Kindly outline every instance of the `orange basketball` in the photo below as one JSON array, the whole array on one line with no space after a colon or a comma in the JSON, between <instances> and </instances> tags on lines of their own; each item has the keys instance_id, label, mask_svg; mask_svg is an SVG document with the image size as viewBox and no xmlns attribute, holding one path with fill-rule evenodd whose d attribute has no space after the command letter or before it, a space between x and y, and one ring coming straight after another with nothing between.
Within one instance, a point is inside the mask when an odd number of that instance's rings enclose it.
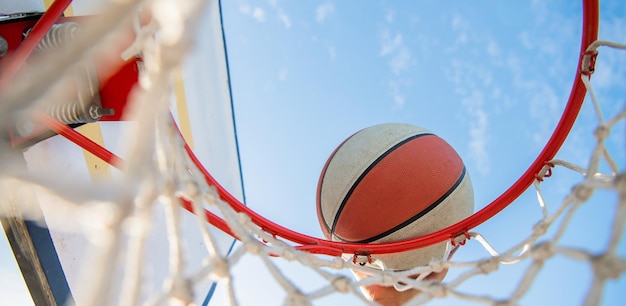
<instances>
[{"instance_id":1,"label":"orange basketball","mask_svg":"<svg viewBox=\"0 0 626 306\"><path fill-rule=\"evenodd\" d=\"M328 239L356 243L377 243L404 240L424 235L441 229L458 222L471 214L473 210L473 191L469 176L461 158L445 140L422 128L406 124L381 124L364 129L349 137L335 149L322 170L317 189L317 211L322 230ZM379 256L390 269L406 269L419 265L425 265L432 259L440 259L445 251L445 242L419 250L408 259L397 256Z\"/></svg>"}]
</instances>

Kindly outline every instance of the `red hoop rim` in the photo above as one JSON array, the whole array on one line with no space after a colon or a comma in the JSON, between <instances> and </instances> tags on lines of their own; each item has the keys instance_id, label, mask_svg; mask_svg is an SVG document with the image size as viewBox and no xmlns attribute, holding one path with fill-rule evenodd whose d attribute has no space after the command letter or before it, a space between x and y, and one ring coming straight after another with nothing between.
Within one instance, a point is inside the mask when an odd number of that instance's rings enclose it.
<instances>
[{"instance_id":1,"label":"red hoop rim","mask_svg":"<svg viewBox=\"0 0 626 306\"><path fill-rule=\"evenodd\" d=\"M523 193L532 183L535 179L535 175L541 170L544 165L554 157L562 145L570 131L582 106L586 93L586 89L580 78L580 68L576 72L568 102L554 131L544 148L526 171L505 191L488 205L471 216L455 224L433 233L416 238L395 242L375 244L357 244L331 241L308 236L283 227L261 216L241 203L224 189L215 179L210 176L197 160L190 149L186 146L188 152L198 167L203 171L208 183L218 188L218 194L236 210L248 214L254 223L270 234L276 235L302 245L296 248L310 252L337 256L343 253L375 254L400 252L427 246L465 235L466 232L490 219L509 205ZM599 4L597 0L583 0L582 19L582 30L579 57L577 68L581 66L583 56L589 44L597 40L599 19Z\"/></svg>"},{"instance_id":2,"label":"red hoop rim","mask_svg":"<svg viewBox=\"0 0 626 306\"><path fill-rule=\"evenodd\" d=\"M580 68L578 68L575 77L569 99L558 124L543 150L529 167L516 182L488 205L471 216L455 224L433 233L416 238L395 242L375 244L357 244L324 240L305 235L285 228L259 215L241 203L229 193L213 178L201 166L187 145L186 147L189 153L195 161L199 168L203 170L208 183L217 187L220 196L238 211L248 214L255 223L269 233L302 245L298 248L309 252L336 256L342 253L376 254L400 252L427 246L465 235L468 231L490 219L509 205L523 193L532 183L535 179L535 175L541 170L544 165L554 157L562 145L570 131L582 106L586 93L586 89L580 78ZM599 4L597 0L583 0L582 19L582 31L578 65L577 67L581 67L583 55L589 44L597 40L599 19Z\"/></svg>"},{"instance_id":3,"label":"red hoop rim","mask_svg":"<svg viewBox=\"0 0 626 306\"><path fill-rule=\"evenodd\" d=\"M599 0L583 0L582 19L582 31L578 65L568 102L556 127L546 145L534 161L518 180L488 205L462 221L438 231L430 234L402 241L376 244L357 244L331 241L302 234L279 225L265 218L244 205L215 180L199 161L189 146L185 142L185 148L189 156L203 174L208 184L217 188L219 197L229 204L235 211L247 214L253 222L266 232L272 235L278 236L297 244L295 248L312 253L339 256L343 253L366 254L372 254L395 253L424 247L465 235L468 231L490 219L509 205L523 193L532 183L543 166L554 157L562 145L570 131L582 106L586 93L586 89L580 78L582 59L588 45L597 40L599 19ZM45 123L53 130L116 167L123 163L121 159L100 146L93 143L72 129L62 124L54 124L54 118L44 118ZM206 217L209 222L228 234L232 234L225 221L205 210ZM190 211L193 210L186 199L181 199L183 207ZM41 28L44 33L48 30ZM47 11L42 18L46 17Z\"/></svg>"}]
</instances>

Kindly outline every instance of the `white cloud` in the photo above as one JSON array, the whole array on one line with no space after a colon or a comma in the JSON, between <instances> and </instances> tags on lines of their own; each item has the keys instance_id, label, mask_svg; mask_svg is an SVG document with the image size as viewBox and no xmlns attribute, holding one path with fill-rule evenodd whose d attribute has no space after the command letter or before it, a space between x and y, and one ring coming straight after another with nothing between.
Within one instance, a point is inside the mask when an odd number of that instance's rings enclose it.
<instances>
[{"instance_id":1,"label":"white cloud","mask_svg":"<svg viewBox=\"0 0 626 306\"><path fill-rule=\"evenodd\" d=\"M395 18L395 11L391 9L389 11L388 9L386 16L385 14L385 19L387 22L388 23L392 24Z\"/></svg>"},{"instance_id":2,"label":"white cloud","mask_svg":"<svg viewBox=\"0 0 626 306\"><path fill-rule=\"evenodd\" d=\"M454 14L452 17L451 21L451 25L453 29L453 30L465 32L469 29L469 23L459 14Z\"/></svg>"},{"instance_id":3,"label":"white cloud","mask_svg":"<svg viewBox=\"0 0 626 306\"><path fill-rule=\"evenodd\" d=\"M559 98L552 87L548 83L534 80L526 82L525 87L530 94L529 99L529 116L533 119L535 127L533 136L532 137L537 145L543 145L548 135L550 135L554 126L560 117L561 117L559 109Z\"/></svg>"},{"instance_id":4,"label":"white cloud","mask_svg":"<svg viewBox=\"0 0 626 306\"><path fill-rule=\"evenodd\" d=\"M513 78L512 86L515 91L522 93L517 99L524 100L528 107L527 111L529 116L533 122L532 127L528 129L531 138L536 146L544 146L548 135L550 135L556 123L560 117L560 108L562 97L559 97L553 85L542 77L534 73L534 71L529 71L520 58L514 55L510 55L507 61L507 66Z\"/></svg>"},{"instance_id":5,"label":"white cloud","mask_svg":"<svg viewBox=\"0 0 626 306\"><path fill-rule=\"evenodd\" d=\"M242 4L240 5L239 6L239 12L245 15L249 15L252 10L248 4Z\"/></svg>"},{"instance_id":6,"label":"white cloud","mask_svg":"<svg viewBox=\"0 0 626 306\"><path fill-rule=\"evenodd\" d=\"M397 75L401 72L408 69L413 60L409 49L404 45L401 33L392 37L386 30L381 37L381 50L379 53L380 56L390 56L389 63L391 69L394 74Z\"/></svg>"},{"instance_id":7,"label":"white cloud","mask_svg":"<svg viewBox=\"0 0 626 306\"><path fill-rule=\"evenodd\" d=\"M455 40L450 47L445 50L447 52L451 52L455 51L469 42L469 35L468 35L470 28L469 22L465 20L462 16L458 14L454 14L451 19L450 22L452 29L457 35Z\"/></svg>"},{"instance_id":8,"label":"white cloud","mask_svg":"<svg viewBox=\"0 0 626 306\"><path fill-rule=\"evenodd\" d=\"M327 2L317 7L316 12L316 21L319 23L323 23L329 16L333 14L335 9L333 4L329 2Z\"/></svg>"},{"instance_id":9,"label":"white cloud","mask_svg":"<svg viewBox=\"0 0 626 306\"><path fill-rule=\"evenodd\" d=\"M264 10L258 7L256 7L253 12L252 15L254 18L260 22L261 22L265 21L265 14Z\"/></svg>"},{"instance_id":10,"label":"white cloud","mask_svg":"<svg viewBox=\"0 0 626 306\"><path fill-rule=\"evenodd\" d=\"M413 62L413 59L410 51L404 44L402 34L398 33L393 36L386 30L382 32L380 41L381 47L379 54L381 57L388 58L387 62L394 77L389 84L389 95L392 97L395 108L403 108L406 100L404 95L401 90L401 85L402 81L401 76L403 72L409 69Z\"/></svg>"},{"instance_id":11,"label":"white cloud","mask_svg":"<svg viewBox=\"0 0 626 306\"><path fill-rule=\"evenodd\" d=\"M389 92L393 100L395 108L401 109L404 107L406 100L404 95L400 92L400 87L397 81L391 81L389 84Z\"/></svg>"},{"instance_id":12,"label":"white cloud","mask_svg":"<svg viewBox=\"0 0 626 306\"><path fill-rule=\"evenodd\" d=\"M283 8L278 5L278 1L274 0L270 0L269 2L271 7L275 9L278 19L287 29L291 28L291 20L285 11L283 11Z\"/></svg>"},{"instance_id":13,"label":"white cloud","mask_svg":"<svg viewBox=\"0 0 626 306\"><path fill-rule=\"evenodd\" d=\"M292 24L289 17L282 9L283 8L278 8L278 18L287 29L291 28Z\"/></svg>"},{"instance_id":14,"label":"white cloud","mask_svg":"<svg viewBox=\"0 0 626 306\"><path fill-rule=\"evenodd\" d=\"M411 28L418 26L421 21L419 17L411 14L409 22ZM420 34L423 35L423 34L424 33Z\"/></svg>"},{"instance_id":15,"label":"white cloud","mask_svg":"<svg viewBox=\"0 0 626 306\"><path fill-rule=\"evenodd\" d=\"M547 6L547 2L542 0L532 0L531 3L531 8L532 14L535 19L535 22L543 22L548 18L549 14L548 15L549 10Z\"/></svg>"},{"instance_id":16,"label":"white cloud","mask_svg":"<svg viewBox=\"0 0 626 306\"><path fill-rule=\"evenodd\" d=\"M456 51L459 50L462 46L466 45L468 41L468 37L466 33L459 33L457 37L453 43L443 51L447 52L445 53L451 53Z\"/></svg>"},{"instance_id":17,"label":"white cloud","mask_svg":"<svg viewBox=\"0 0 626 306\"><path fill-rule=\"evenodd\" d=\"M467 44L469 40L468 37L467 33L463 32L462 32L457 35L457 36L453 44L449 47L444 50L449 53L457 50L461 47Z\"/></svg>"},{"instance_id":18,"label":"white cloud","mask_svg":"<svg viewBox=\"0 0 626 306\"><path fill-rule=\"evenodd\" d=\"M328 49L328 51L330 58L334 60L336 57L336 50L334 46L330 46L326 49Z\"/></svg>"},{"instance_id":19,"label":"white cloud","mask_svg":"<svg viewBox=\"0 0 626 306\"><path fill-rule=\"evenodd\" d=\"M252 17L259 22L264 22L265 20L265 12L262 8L258 7L256 7L252 8L249 4L244 4L239 6L239 9L240 13L244 14L244 15Z\"/></svg>"},{"instance_id":20,"label":"white cloud","mask_svg":"<svg viewBox=\"0 0 626 306\"><path fill-rule=\"evenodd\" d=\"M279 80L281 81L285 81L287 79L288 73L288 69L284 67L280 69L279 74Z\"/></svg>"},{"instance_id":21,"label":"white cloud","mask_svg":"<svg viewBox=\"0 0 626 306\"><path fill-rule=\"evenodd\" d=\"M470 138L469 145L470 153L478 166L478 171L484 175L488 174L490 170L489 155L487 149L486 149L488 141L488 116L484 108L484 102L482 93L479 91L473 91L471 94L462 99L462 103L465 107L470 119L470 125L469 132Z\"/></svg>"},{"instance_id":22,"label":"white cloud","mask_svg":"<svg viewBox=\"0 0 626 306\"><path fill-rule=\"evenodd\" d=\"M391 38L389 33L386 31L382 34L381 41L381 50L379 54L382 56L384 56L388 54L402 46L402 38L401 34L396 34L395 38Z\"/></svg>"},{"instance_id":23,"label":"white cloud","mask_svg":"<svg viewBox=\"0 0 626 306\"><path fill-rule=\"evenodd\" d=\"M534 49L534 45L529 36L528 32L524 31L522 31L518 36L518 40L521 42L524 47L530 50Z\"/></svg>"},{"instance_id":24,"label":"white cloud","mask_svg":"<svg viewBox=\"0 0 626 306\"><path fill-rule=\"evenodd\" d=\"M500 55L501 51L500 52L500 48L496 42L492 40L490 40L487 44L486 50L488 55L494 57Z\"/></svg>"},{"instance_id":25,"label":"white cloud","mask_svg":"<svg viewBox=\"0 0 626 306\"><path fill-rule=\"evenodd\" d=\"M410 52L407 48L403 47L398 50L395 55L391 58L389 63L392 71L396 76L401 72L407 70L412 60Z\"/></svg>"},{"instance_id":26,"label":"white cloud","mask_svg":"<svg viewBox=\"0 0 626 306\"><path fill-rule=\"evenodd\" d=\"M239 7L239 12L245 15L249 15L251 13L251 9L250 5L246 4L241 4Z\"/></svg>"},{"instance_id":27,"label":"white cloud","mask_svg":"<svg viewBox=\"0 0 626 306\"><path fill-rule=\"evenodd\" d=\"M446 74L454 86L454 92L459 95L468 124L469 144L470 157L477 166L478 172L482 175L487 175L490 171L490 157L487 149L490 137L489 130L489 115L485 106L486 92L491 92L491 95L500 95L497 89L491 88L492 78L491 73L483 67L473 63L456 59L451 59L449 68L447 68Z\"/></svg>"}]
</instances>

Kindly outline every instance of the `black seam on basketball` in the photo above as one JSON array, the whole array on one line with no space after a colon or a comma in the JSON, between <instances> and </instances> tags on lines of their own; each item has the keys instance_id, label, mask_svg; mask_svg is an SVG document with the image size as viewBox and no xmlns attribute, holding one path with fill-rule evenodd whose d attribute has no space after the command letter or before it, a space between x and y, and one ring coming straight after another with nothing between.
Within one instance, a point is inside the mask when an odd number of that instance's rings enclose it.
<instances>
[{"instance_id":1,"label":"black seam on basketball","mask_svg":"<svg viewBox=\"0 0 626 306\"><path fill-rule=\"evenodd\" d=\"M391 234L396 231L401 229L407 226L417 220L431 211L446 199L450 194L456 190L456 189L461 183L466 175L466 169L464 165L462 172L460 176L453 186L443 195L436 201L428 207L419 213L409 219L398 225L389 230L377 235L370 238L359 241L350 241L356 243L369 243L375 241Z\"/></svg>"},{"instance_id":2,"label":"black seam on basketball","mask_svg":"<svg viewBox=\"0 0 626 306\"><path fill-rule=\"evenodd\" d=\"M322 192L324 184L325 176L331 161L342 146L355 135L359 132L357 132L344 140L331 154L323 168L321 175L321 179L319 183L319 187L317 191L318 192L317 197L317 202L318 200L317 206L319 215L324 226L330 237L332 238L333 234L331 227L327 224L322 207L321 202Z\"/></svg>"},{"instance_id":3,"label":"black seam on basketball","mask_svg":"<svg viewBox=\"0 0 626 306\"><path fill-rule=\"evenodd\" d=\"M326 230L329 234L330 237L332 237L333 233L331 229L327 223L326 220L323 209L322 210L321 197L323 187L323 183L324 179L322 179L321 185L319 189L318 199L319 203L317 203L319 214L321 218L322 223ZM324 177L327 171L327 167L325 167L323 171L324 171L323 175Z\"/></svg>"},{"instance_id":4,"label":"black seam on basketball","mask_svg":"<svg viewBox=\"0 0 626 306\"><path fill-rule=\"evenodd\" d=\"M321 219L322 222L319 223L322 223L326 230L329 234L329 236L332 236L333 234L330 227L328 225L325 220L323 209L322 210L321 205L317 205L320 207L318 208Z\"/></svg>"},{"instance_id":5,"label":"black seam on basketball","mask_svg":"<svg viewBox=\"0 0 626 306\"><path fill-rule=\"evenodd\" d=\"M431 133L424 133L411 136L399 142L390 148L382 154L363 171L363 172L352 185L350 189L345 196L340 205L333 221L330 233L338 237L335 232L336 225L343 209L348 200L353 192L360 182L370 171L374 167L383 159L399 147L408 142L417 138L425 136L435 136ZM339 239L343 240L342 238Z\"/></svg>"}]
</instances>

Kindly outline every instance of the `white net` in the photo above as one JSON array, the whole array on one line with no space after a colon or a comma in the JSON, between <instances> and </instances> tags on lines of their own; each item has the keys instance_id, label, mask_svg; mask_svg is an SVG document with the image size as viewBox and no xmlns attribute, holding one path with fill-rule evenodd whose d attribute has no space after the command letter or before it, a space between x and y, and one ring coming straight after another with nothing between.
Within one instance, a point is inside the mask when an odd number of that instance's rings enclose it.
<instances>
[{"instance_id":1,"label":"white net","mask_svg":"<svg viewBox=\"0 0 626 306\"><path fill-rule=\"evenodd\" d=\"M373 304L360 290L361 286L374 284L414 288L422 291L408 303L421 304L437 299L452 298L482 304L515 305L528 293L539 273L555 257L562 256L587 265L592 272L583 303L587 305L599 305L607 282L624 277L626 270L626 259L617 252L623 238L626 221L626 177L622 171L623 167L604 143L612 136L623 137L623 131L613 128L624 124L626 108L603 115L601 102L596 98L588 74L581 74L597 119L597 126L593 132L596 147L588 148L589 156L587 165L577 165L561 160L552 160L538 173L535 182L541 216L536 223L528 225L530 234L503 252L497 252L486 242L490 234L467 233L472 237L467 243L480 242L486 251L484 258L472 262L436 261L427 266L399 272L378 270L336 257L311 254L297 249L295 244L266 232L222 199L215 188L207 184L201 172L189 157L169 112L170 78L192 44L191 39L207 2L201 1L154 0L111 3L103 14L104 18L85 29L86 35L68 51L46 60L52 65L26 65L3 97L0 114L2 121L44 100L48 103L62 103L68 94L62 89L75 72L67 67L78 58L88 61L106 61L105 45L112 46L124 28L109 25L134 23L137 37L124 56L141 54L145 65L140 78L141 89L132 98L134 129L125 134L127 146L122 171L112 180L96 186L67 186L49 177L32 177L22 169L13 167L17 156L3 143L0 183L6 214L36 219L40 216L32 206L39 201L30 197L54 198L54 214L45 221L86 239L81 288L72 292L79 305L198 304L197 285L204 282L216 280L224 291L226 304L237 304L239 294L248 288L236 288L233 271L244 256L256 256L266 267L268 272L286 294L277 304L308 305L329 294L352 294L365 304ZM594 205L597 192L611 193L612 203L601 208L614 211L605 221L609 228L604 247L593 251L560 243L570 221L583 205ZM228 257L215 240L203 213L198 213L192 229L200 233L205 247L198 262L190 262L186 244L181 215L189 213L179 208L184 202L191 203L194 212L209 208L224 219L232 232L241 242ZM474 294L461 288L469 280L496 273L503 265L518 264L524 266L513 291L507 295ZM161 242L168 247L168 274L163 283L147 289L144 282L152 269L145 257L148 234L160 221L166 230ZM570 171L580 174L560 203L545 199L542 192L544 178ZM326 281L318 288L304 289L299 286L299 279L283 271L277 260L293 262ZM433 282L409 276L417 274L426 275L444 270L457 271L443 282ZM372 275L358 281L348 275L351 269ZM598 46L624 48L620 44L599 42L590 47L590 55ZM142 26L138 21L139 11L151 15L150 21Z\"/></svg>"}]
</instances>

